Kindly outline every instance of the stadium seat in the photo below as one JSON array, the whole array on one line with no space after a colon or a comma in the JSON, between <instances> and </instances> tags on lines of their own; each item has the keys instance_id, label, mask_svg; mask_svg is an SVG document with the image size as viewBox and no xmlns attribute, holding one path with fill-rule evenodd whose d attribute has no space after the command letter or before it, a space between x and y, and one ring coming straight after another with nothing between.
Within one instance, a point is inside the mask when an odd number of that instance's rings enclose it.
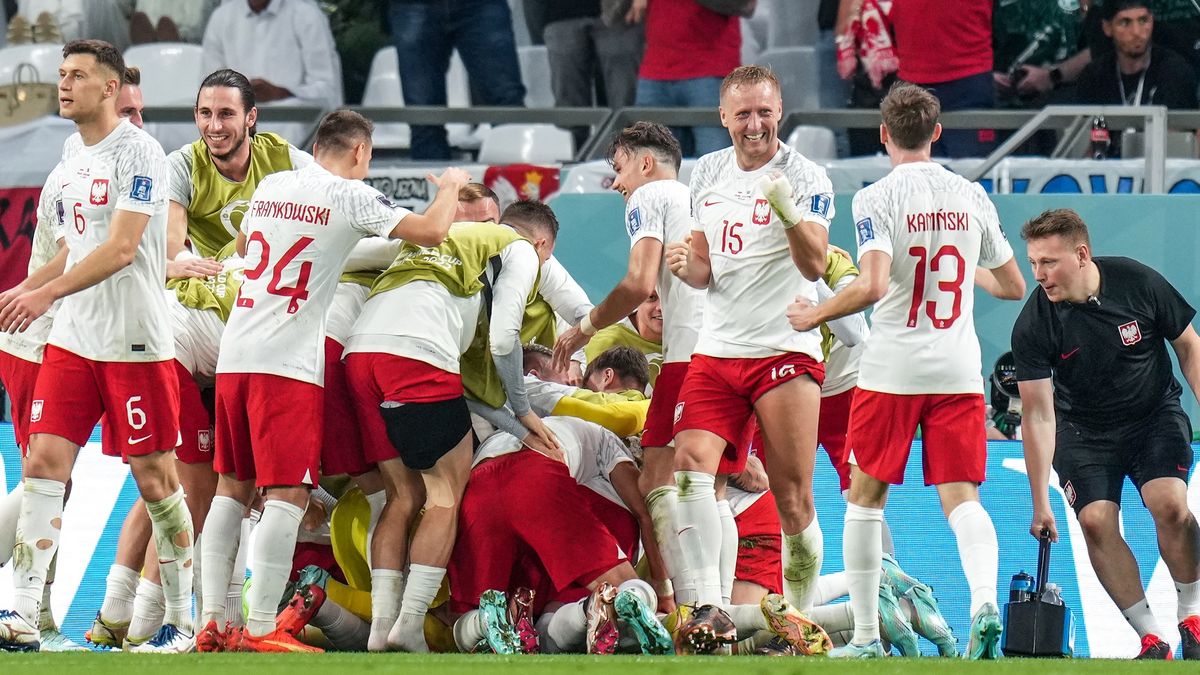
<instances>
[{"instance_id":1,"label":"stadium seat","mask_svg":"<svg viewBox=\"0 0 1200 675\"><path fill-rule=\"evenodd\" d=\"M485 164L507 164L516 163L549 164L571 161L574 153L572 136L569 132L547 124L502 124L494 126L483 140L479 151L478 162Z\"/></svg>"},{"instance_id":2,"label":"stadium seat","mask_svg":"<svg viewBox=\"0 0 1200 675\"><path fill-rule=\"evenodd\" d=\"M397 53L395 47L389 46L378 51L373 59L364 91L362 105L367 106L392 107L404 107L400 84ZM408 124L398 123L381 123L376 125L373 137L373 146L382 149L409 149L411 140L411 132Z\"/></svg>"},{"instance_id":3,"label":"stadium seat","mask_svg":"<svg viewBox=\"0 0 1200 675\"><path fill-rule=\"evenodd\" d=\"M833 131L824 127L805 125L799 125L789 135L786 142L791 147L797 150L807 158L816 161L837 159L836 139Z\"/></svg>"},{"instance_id":4,"label":"stadium seat","mask_svg":"<svg viewBox=\"0 0 1200 675\"><path fill-rule=\"evenodd\" d=\"M790 47L813 46L817 44L819 31L817 25L817 17L819 0L759 0L756 12L764 12L767 17L767 38L765 44L766 49L776 49Z\"/></svg>"},{"instance_id":5,"label":"stadium seat","mask_svg":"<svg viewBox=\"0 0 1200 675\"><path fill-rule=\"evenodd\" d=\"M762 50L765 39L760 32L755 30L749 19L741 19L742 40L741 51L741 64L752 64L757 62L758 57Z\"/></svg>"},{"instance_id":6,"label":"stadium seat","mask_svg":"<svg viewBox=\"0 0 1200 675\"><path fill-rule=\"evenodd\" d=\"M203 70L203 49L197 44L158 42L132 46L127 49L124 56L127 65L137 67L141 70L143 99L147 106L195 105L198 87L205 77Z\"/></svg>"},{"instance_id":7,"label":"stadium seat","mask_svg":"<svg viewBox=\"0 0 1200 675\"><path fill-rule=\"evenodd\" d=\"M58 70L63 61L62 54L63 45L57 44L30 44L10 46L0 49L0 84L5 85L12 83L18 66L22 64L31 64L37 73L26 72L26 76L35 74L37 82L56 84L58 80Z\"/></svg>"},{"instance_id":8,"label":"stadium seat","mask_svg":"<svg viewBox=\"0 0 1200 675\"><path fill-rule=\"evenodd\" d=\"M525 105L531 108L547 108L554 107L555 102L551 85L551 74L547 48L543 46L523 46L518 48L518 56L522 80L526 88Z\"/></svg>"},{"instance_id":9,"label":"stadium seat","mask_svg":"<svg viewBox=\"0 0 1200 675\"><path fill-rule=\"evenodd\" d=\"M790 48L770 49L758 56L757 64L770 66L780 81L780 85L783 91L784 114L792 111L818 109L821 103L820 96L822 77L820 70L818 53L816 47L794 47ZM830 77L837 77L832 72Z\"/></svg>"}]
</instances>

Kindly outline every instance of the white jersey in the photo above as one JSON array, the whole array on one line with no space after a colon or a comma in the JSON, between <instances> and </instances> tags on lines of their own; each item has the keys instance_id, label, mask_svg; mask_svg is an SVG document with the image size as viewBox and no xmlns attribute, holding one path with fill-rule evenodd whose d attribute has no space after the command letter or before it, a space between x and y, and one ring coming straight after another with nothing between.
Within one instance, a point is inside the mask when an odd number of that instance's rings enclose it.
<instances>
[{"instance_id":1,"label":"white jersey","mask_svg":"<svg viewBox=\"0 0 1200 675\"><path fill-rule=\"evenodd\" d=\"M63 228L63 208L61 194L66 175L61 161L48 176L41 191L36 213L36 223L28 269L29 275L49 263L59 252L59 240L65 236ZM21 333L0 333L0 350L28 361L40 363L53 321L53 317L62 301L58 301Z\"/></svg>"},{"instance_id":2,"label":"white jersey","mask_svg":"<svg viewBox=\"0 0 1200 675\"><path fill-rule=\"evenodd\" d=\"M696 230L703 232L708 243L711 272L701 332L694 352L720 358L762 358L789 352L805 353L818 362L822 360L820 331L796 332L786 318L786 307L799 296L817 302L816 284L804 278L792 261L785 231L758 186L758 179L777 171L788 177L804 219L828 228L833 214L833 189L824 169L782 143L778 152L765 166L753 171L743 171L738 165L733 147L706 155L698 160L691 177L691 198Z\"/></svg>"},{"instance_id":3,"label":"white jersey","mask_svg":"<svg viewBox=\"0 0 1200 675\"><path fill-rule=\"evenodd\" d=\"M171 313L172 329L175 341L176 359L199 381L203 383L212 382L215 375L221 339L225 326L217 312L189 307L179 302L175 290L167 289L165 293L168 299Z\"/></svg>"},{"instance_id":4,"label":"white jersey","mask_svg":"<svg viewBox=\"0 0 1200 675\"><path fill-rule=\"evenodd\" d=\"M101 282L64 298L47 342L93 361L120 362L156 362L174 358L168 305L162 289L165 280L168 170L165 155L157 140L124 119L103 139L91 147L69 142L64 146L63 167L67 177L61 190L68 270L109 239L112 220L118 210L150 216L131 263Z\"/></svg>"},{"instance_id":5,"label":"white jersey","mask_svg":"<svg viewBox=\"0 0 1200 675\"><path fill-rule=\"evenodd\" d=\"M869 251L881 251L891 257L889 287L872 313L872 327L860 365L858 386L863 389L898 394L939 394L982 393L981 356L973 319L975 267L996 269L1012 258L1014 252L1002 232L996 210L981 187L955 174L934 162L900 164L881 180L857 192L853 204L859 261Z\"/></svg>"},{"instance_id":6,"label":"white jersey","mask_svg":"<svg viewBox=\"0 0 1200 675\"><path fill-rule=\"evenodd\" d=\"M246 236L245 278L222 339L217 373L257 373L272 374L323 386L326 320L343 267L355 244L366 235L389 236L396 224L411 212L394 206L376 190L362 182L339 178L315 163L301 170L276 173L265 177L257 187L241 228Z\"/></svg>"},{"instance_id":7,"label":"white jersey","mask_svg":"<svg viewBox=\"0 0 1200 675\"><path fill-rule=\"evenodd\" d=\"M547 417L543 421L558 438L567 462L569 472L578 484L588 488L624 508L628 508L620 498L610 481L609 476L622 462L635 462L623 442L613 433L594 423L576 418L566 417ZM523 446L520 440L506 432L496 432L486 439L476 452L473 467L486 460L520 451Z\"/></svg>"},{"instance_id":8,"label":"white jersey","mask_svg":"<svg viewBox=\"0 0 1200 675\"><path fill-rule=\"evenodd\" d=\"M697 342L704 310L704 292L688 285L672 274L666 260L666 245L682 241L691 234L692 224L689 187L676 180L659 180L640 186L628 199L625 212L626 227L631 241L631 248L644 238L655 238L665 246L656 287L662 306L664 363L689 362Z\"/></svg>"},{"instance_id":9,"label":"white jersey","mask_svg":"<svg viewBox=\"0 0 1200 675\"><path fill-rule=\"evenodd\" d=\"M344 347L354 324L360 314L370 292L370 288L354 282L339 282L336 289L334 298L328 313L326 332L328 337Z\"/></svg>"}]
</instances>

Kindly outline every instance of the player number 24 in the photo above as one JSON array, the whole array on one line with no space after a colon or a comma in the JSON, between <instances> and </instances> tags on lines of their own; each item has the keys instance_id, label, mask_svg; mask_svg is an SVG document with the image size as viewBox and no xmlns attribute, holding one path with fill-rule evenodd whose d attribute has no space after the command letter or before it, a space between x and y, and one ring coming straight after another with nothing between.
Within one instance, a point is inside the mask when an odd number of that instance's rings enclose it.
<instances>
[{"instance_id":1,"label":"player number 24","mask_svg":"<svg viewBox=\"0 0 1200 675\"><path fill-rule=\"evenodd\" d=\"M282 276L288 266L314 239L310 237L301 237L287 249L273 266L271 278L267 288L268 293L291 298L287 311L288 315L298 312L300 302L306 300L309 295L307 285L311 274L313 262L309 261L302 262L299 267L296 284L292 286L281 286ZM271 248L260 231L255 231L250 236L247 244L256 243L262 248L259 262L254 268L245 270L244 275L246 279L254 280L261 277L270 263ZM249 308L254 306L254 299L241 296L243 285L236 302L236 306Z\"/></svg>"},{"instance_id":2,"label":"player number 24","mask_svg":"<svg viewBox=\"0 0 1200 675\"><path fill-rule=\"evenodd\" d=\"M912 328L917 325L919 312L922 304L935 329L947 329L960 317L963 294L962 286L965 280L966 272L965 262L958 250L954 246L944 245L930 258L926 247L920 246L909 247L908 254L917 259L914 278L913 295L908 314L907 327ZM951 303L949 316L938 316L938 301L933 299L922 302L925 297L927 271L937 272L943 269L943 261L948 259L953 260L956 268L956 275L954 279L937 281L937 290L951 295Z\"/></svg>"}]
</instances>

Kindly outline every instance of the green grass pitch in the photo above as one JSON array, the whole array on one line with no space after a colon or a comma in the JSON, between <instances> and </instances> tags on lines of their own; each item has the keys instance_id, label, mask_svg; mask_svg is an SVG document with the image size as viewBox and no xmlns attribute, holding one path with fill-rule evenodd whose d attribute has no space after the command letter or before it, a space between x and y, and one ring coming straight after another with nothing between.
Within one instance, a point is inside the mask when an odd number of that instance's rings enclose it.
<instances>
[{"instance_id":1,"label":"green grass pitch","mask_svg":"<svg viewBox=\"0 0 1200 675\"><path fill-rule=\"evenodd\" d=\"M820 675L970 675L977 673L1004 675L1046 675L1054 673L1122 675L1161 672L1195 672L1195 664L1104 660L1044 660L1010 659L999 662L965 662L961 660L929 658L917 659L892 658L875 661L834 661L823 658L716 657L548 656L508 657L473 655L332 654L223 654L170 656L106 653L45 654L0 654L0 672L9 673L124 675L135 673L163 673L171 675L289 675L329 673L380 674L395 675L433 673L437 675L475 675L496 673L507 675L597 675L613 673L668 675L781 675L788 673Z\"/></svg>"}]
</instances>

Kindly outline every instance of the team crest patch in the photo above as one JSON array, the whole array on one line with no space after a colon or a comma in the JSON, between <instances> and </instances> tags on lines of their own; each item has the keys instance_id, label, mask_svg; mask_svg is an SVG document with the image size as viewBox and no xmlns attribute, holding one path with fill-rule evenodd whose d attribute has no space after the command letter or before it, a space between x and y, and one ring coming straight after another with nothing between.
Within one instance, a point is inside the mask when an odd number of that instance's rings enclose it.
<instances>
[{"instance_id":1,"label":"team crest patch","mask_svg":"<svg viewBox=\"0 0 1200 675\"><path fill-rule=\"evenodd\" d=\"M1118 326L1119 332L1122 342L1125 346L1131 346L1139 342L1142 338L1137 320Z\"/></svg>"},{"instance_id":2,"label":"team crest patch","mask_svg":"<svg viewBox=\"0 0 1200 675\"><path fill-rule=\"evenodd\" d=\"M873 228L872 222L870 218L864 218L856 223L856 229L859 247L875 238Z\"/></svg>"},{"instance_id":3,"label":"team crest patch","mask_svg":"<svg viewBox=\"0 0 1200 675\"><path fill-rule=\"evenodd\" d=\"M1068 503L1068 506L1073 506L1076 500L1077 496L1076 492L1071 482L1067 481L1063 487L1064 493Z\"/></svg>"},{"instance_id":4,"label":"team crest patch","mask_svg":"<svg viewBox=\"0 0 1200 675\"><path fill-rule=\"evenodd\" d=\"M752 222L757 225L768 225L771 220L771 209L767 199L760 198L755 201L752 214Z\"/></svg>"},{"instance_id":5,"label":"team crest patch","mask_svg":"<svg viewBox=\"0 0 1200 675\"><path fill-rule=\"evenodd\" d=\"M398 205L393 202L383 195L378 195L377 199L381 204L388 208L393 209L397 209Z\"/></svg>"},{"instance_id":6,"label":"team crest patch","mask_svg":"<svg viewBox=\"0 0 1200 675\"><path fill-rule=\"evenodd\" d=\"M201 452L212 452L213 448L212 431L208 429L199 430L197 439L198 447Z\"/></svg>"},{"instance_id":7,"label":"team crest patch","mask_svg":"<svg viewBox=\"0 0 1200 675\"><path fill-rule=\"evenodd\" d=\"M97 206L102 206L108 204L108 191L109 181L106 179L94 179L90 191L90 204Z\"/></svg>"},{"instance_id":8,"label":"team crest patch","mask_svg":"<svg viewBox=\"0 0 1200 675\"><path fill-rule=\"evenodd\" d=\"M679 402L676 406L674 412L674 423L678 423L682 416L684 410L685 402ZM34 403L40 403L39 401Z\"/></svg>"},{"instance_id":9,"label":"team crest patch","mask_svg":"<svg viewBox=\"0 0 1200 675\"><path fill-rule=\"evenodd\" d=\"M810 209L812 213L816 214L824 218L828 218L828 213L831 202L829 195L823 194L818 194L812 196Z\"/></svg>"},{"instance_id":10,"label":"team crest patch","mask_svg":"<svg viewBox=\"0 0 1200 675\"><path fill-rule=\"evenodd\" d=\"M39 422L42 417L43 408L44 404L44 400L33 400L31 406L31 415L30 422Z\"/></svg>"},{"instance_id":11,"label":"team crest patch","mask_svg":"<svg viewBox=\"0 0 1200 675\"><path fill-rule=\"evenodd\" d=\"M130 200L146 203L151 202L152 190L152 182L151 178L144 176L135 176L133 180L130 196Z\"/></svg>"},{"instance_id":12,"label":"team crest patch","mask_svg":"<svg viewBox=\"0 0 1200 675\"><path fill-rule=\"evenodd\" d=\"M629 234L632 238L641 229L642 225L640 214L640 207L636 207L629 211L627 218L627 225Z\"/></svg>"}]
</instances>

